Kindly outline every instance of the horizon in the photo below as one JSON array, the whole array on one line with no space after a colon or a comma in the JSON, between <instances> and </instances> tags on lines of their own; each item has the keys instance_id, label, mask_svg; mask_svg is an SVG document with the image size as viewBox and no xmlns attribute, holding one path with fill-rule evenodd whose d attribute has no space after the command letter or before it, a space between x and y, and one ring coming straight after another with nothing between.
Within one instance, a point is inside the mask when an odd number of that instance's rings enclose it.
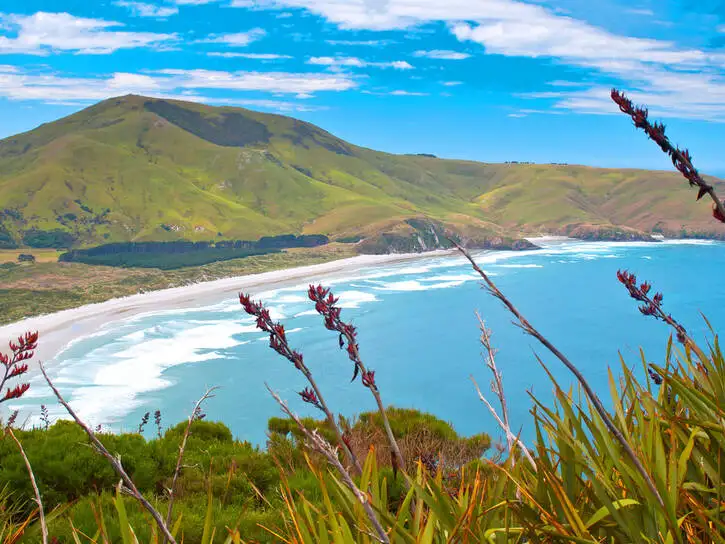
<instances>
[{"instance_id":1,"label":"horizon","mask_svg":"<svg viewBox=\"0 0 725 544\"><path fill-rule=\"evenodd\" d=\"M599 0L583 7L572 0L526 2L499 0L454 3L443 12L426 0L411 4L390 0L374 4L342 0L318 4L308 0L170 0L147 2L120 0L89 6L80 1L9 0L0 15L0 139L70 115L106 98L132 93L283 114L312 123L353 144L395 154L431 154L444 158L493 163L511 162L566 163L597 167L671 170L671 163L653 144L640 136L606 96L614 85L650 109L653 118L664 121L673 142L689 148L700 171L713 175L725 175L725 163L717 144L725 134L725 74L722 70L725 4L642 0L633 5L617 0Z\"/></svg>"}]
</instances>

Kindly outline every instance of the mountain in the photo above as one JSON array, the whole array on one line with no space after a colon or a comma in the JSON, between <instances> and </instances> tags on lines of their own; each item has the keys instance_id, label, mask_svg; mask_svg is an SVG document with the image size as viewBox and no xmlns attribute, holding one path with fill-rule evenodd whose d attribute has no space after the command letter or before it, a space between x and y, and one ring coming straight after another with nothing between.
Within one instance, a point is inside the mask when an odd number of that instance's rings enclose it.
<instances>
[{"instance_id":1,"label":"mountain","mask_svg":"<svg viewBox=\"0 0 725 544\"><path fill-rule=\"evenodd\" d=\"M280 115L130 95L104 101L78 113L0 142L0 243L40 245L69 244L85 246L115 241L253 239L266 235L312 233L350 241L366 239L368 244L395 245L397 239L416 239L415 245L427 246L420 233L436 235L437 228L448 228L472 239L491 240L543 232L571 233L582 237L638 236L643 232L721 234L704 202L696 203L692 192L677 174L642 170L602 169L566 165L492 164L440 159L427 155L392 155L352 145L311 124Z\"/></svg>"}]
</instances>

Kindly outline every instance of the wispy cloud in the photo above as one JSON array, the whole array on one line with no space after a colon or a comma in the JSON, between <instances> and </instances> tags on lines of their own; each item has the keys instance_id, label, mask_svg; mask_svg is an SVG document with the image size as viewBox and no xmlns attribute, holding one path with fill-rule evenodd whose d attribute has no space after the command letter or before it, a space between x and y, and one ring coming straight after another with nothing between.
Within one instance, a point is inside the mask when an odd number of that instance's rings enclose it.
<instances>
[{"instance_id":1,"label":"wispy cloud","mask_svg":"<svg viewBox=\"0 0 725 544\"><path fill-rule=\"evenodd\" d=\"M423 57L432 59L445 60L463 60L471 57L471 55L467 53L460 52L447 50L432 50L428 51L421 50L414 52L413 56L419 57Z\"/></svg>"},{"instance_id":2,"label":"wispy cloud","mask_svg":"<svg viewBox=\"0 0 725 544\"><path fill-rule=\"evenodd\" d=\"M390 95L397 96L428 96L428 93L420 92L414 92L403 90L394 90L389 93Z\"/></svg>"},{"instance_id":3,"label":"wispy cloud","mask_svg":"<svg viewBox=\"0 0 725 544\"><path fill-rule=\"evenodd\" d=\"M159 76L169 77L164 83L175 88L188 89L220 89L242 91L259 91L283 94L292 94L305 95L325 91L343 91L355 88L358 84L351 76L344 74L301 73L279 72L234 72L214 71L202 69L188 70L167 69L156 72Z\"/></svg>"},{"instance_id":4,"label":"wispy cloud","mask_svg":"<svg viewBox=\"0 0 725 544\"><path fill-rule=\"evenodd\" d=\"M652 17L656 14L650 9L640 8L630 8L623 11L625 12L625 13L647 17Z\"/></svg>"},{"instance_id":5,"label":"wispy cloud","mask_svg":"<svg viewBox=\"0 0 725 544\"><path fill-rule=\"evenodd\" d=\"M146 94L165 97L185 97L201 102L203 91L210 90L227 91L231 93L251 91L266 92L282 95L296 95L302 98L308 98L315 93L345 91L356 87L357 83L352 77L344 74L332 74L281 72L233 72L202 70L183 70L169 69L145 73L128 73L120 72L105 76L85 77L69 77L45 70L21 70L14 67L0 65L0 97L20 101L40 101L46 103L67 103L73 101L94 101L125 94ZM218 97L214 100L249 100L232 94Z\"/></svg>"},{"instance_id":6,"label":"wispy cloud","mask_svg":"<svg viewBox=\"0 0 725 544\"><path fill-rule=\"evenodd\" d=\"M180 5L203 5L207 4L216 3L220 1L221 0L173 0L175 4Z\"/></svg>"},{"instance_id":7,"label":"wispy cloud","mask_svg":"<svg viewBox=\"0 0 725 544\"><path fill-rule=\"evenodd\" d=\"M275 60L279 60L292 59L292 56L288 55L265 53L252 53L230 52L210 52L206 55L214 57L233 58L244 58L254 60L270 61Z\"/></svg>"},{"instance_id":8,"label":"wispy cloud","mask_svg":"<svg viewBox=\"0 0 725 544\"><path fill-rule=\"evenodd\" d=\"M227 34L211 35L206 38L197 41L197 43L207 43L224 44L231 47L243 47L261 39L266 35L266 31L260 28L256 28L245 32Z\"/></svg>"},{"instance_id":9,"label":"wispy cloud","mask_svg":"<svg viewBox=\"0 0 725 544\"><path fill-rule=\"evenodd\" d=\"M327 44L335 46L368 46L377 47L390 44L397 43L393 40L381 39L379 40L326 40Z\"/></svg>"},{"instance_id":10,"label":"wispy cloud","mask_svg":"<svg viewBox=\"0 0 725 544\"><path fill-rule=\"evenodd\" d=\"M416 96L420 97L425 96L429 96L429 93L421 92L416 92L404 90L382 91L377 91L365 90L361 93L366 94L380 96Z\"/></svg>"},{"instance_id":11,"label":"wispy cloud","mask_svg":"<svg viewBox=\"0 0 725 544\"><path fill-rule=\"evenodd\" d=\"M390 68L398 70L410 70L414 68L412 65L405 61L398 61L380 62L368 61L354 57L313 57L308 60L308 64L317 65L321 65L336 68L350 67L361 68L367 67Z\"/></svg>"},{"instance_id":12,"label":"wispy cloud","mask_svg":"<svg viewBox=\"0 0 725 544\"><path fill-rule=\"evenodd\" d=\"M618 34L543 5L517 0L415 0L356 1L344 0L274 0L274 5L306 9L345 29L376 31L403 30L418 30L429 27L432 22L444 23L458 41L478 48L467 53L447 55L435 49L417 52L422 57L461 59L470 54L494 54L502 56L551 59L559 64L572 66L589 71L591 80L601 81L581 91L562 92L553 111L614 111L603 97L611 85L622 86L668 115L706 119L712 112L725 110L725 98L720 91L725 82L722 71L725 61L725 54L691 47L682 47L670 41ZM631 15L650 16L644 8L634 6L629 9ZM254 4L261 7L272 0L259 0Z\"/></svg>"},{"instance_id":13,"label":"wispy cloud","mask_svg":"<svg viewBox=\"0 0 725 544\"><path fill-rule=\"evenodd\" d=\"M161 34L146 32L134 32L111 30L124 25L118 22L77 17L67 13L53 13L39 12L32 15L0 15L0 20L5 28L0 30L0 49L0 54L19 53L35 55L46 55L56 52L73 52L81 54L108 54L121 49L161 46L177 39L176 34Z\"/></svg>"},{"instance_id":14,"label":"wispy cloud","mask_svg":"<svg viewBox=\"0 0 725 544\"><path fill-rule=\"evenodd\" d=\"M123 0L118 0L114 5L127 8L134 15L140 17L159 18L161 19L178 14L179 10L175 5L166 5L166 6L147 3L143 2Z\"/></svg>"}]
</instances>

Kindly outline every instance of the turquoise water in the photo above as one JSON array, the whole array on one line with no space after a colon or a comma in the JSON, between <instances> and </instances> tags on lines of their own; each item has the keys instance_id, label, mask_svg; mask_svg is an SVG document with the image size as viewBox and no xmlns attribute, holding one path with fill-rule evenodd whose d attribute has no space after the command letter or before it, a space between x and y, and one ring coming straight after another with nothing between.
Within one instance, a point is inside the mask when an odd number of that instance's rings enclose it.
<instances>
[{"instance_id":1,"label":"turquoise water","mask_svg":"<svg viewBox=\"0 0 725 544\"><path fill-rule=\"evenodd\" d=\"M537 352L563 384L573 383L563 366L513 324L501 304L480 288L480 283L462 258L435 257L374 269L362 269L330 284L342 301L343 317L358 326L362 357L375 374L385 403L423 409L451 422L463 433L489 432L498 436L495 422L477 397L469 378L472 373L487 392L490 377L483 364L474 311L478 310L493 331L513 423L525 439L532 437L529 391L544 400L551 399L551 385L534 357ZM51 374L71 403L91 422L115 429L134 429L145 412L161 409L165 425L183 420L207 385L221 387L205 407L208 419L224 421L237 437L264 444L267 419L280 413L264 386L266 381L300 414L315 414L296 394L306 385L303 377L286 361L268 348L265 335L258 333L235 299L207 307L148 314L112 324L93 336L73 342L51 365ZM630 365L639 367L639 347L650 361L662 360L669 332L664 324L642 316L614 277L617 269L628 268L663 292L665 307L699 340L707 337L701 310L720 331L725 325L725 290L719 280L725 267L725 243L691 241L653 244L633 243L572 243L552 245L540 251L480 253L477 259L526 316L578 366L608 402L607 365L618 367L619 351ZM258 294L286 326L291 344L302 352L333 409L348 416L374 408L373 399L359 381L351 384L352 366L305 296L306 283L293 287ZM23 408L36 411L40 403L54 404L37 382Z\"/></svg>"}]
</instances>

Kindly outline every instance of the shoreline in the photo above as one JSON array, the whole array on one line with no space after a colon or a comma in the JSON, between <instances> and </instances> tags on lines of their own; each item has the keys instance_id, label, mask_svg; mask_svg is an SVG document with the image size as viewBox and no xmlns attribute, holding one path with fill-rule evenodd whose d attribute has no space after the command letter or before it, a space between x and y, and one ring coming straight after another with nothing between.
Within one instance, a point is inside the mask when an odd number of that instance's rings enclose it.
<instances>
[{"instance_id":1,"label":"shoreline","mask_svg":"<svg viewBox=\"0 0 725 544\"><path fill-rule=\"evenodd\" d=\"M0 344L28 331L39 331L40 338L36 355L31 361L31 369L36 370L33 361L50 362L75 341L93 334L110 324L143 314L160 311L209 306L230 298L235 298L240 290L247 290L255 296L262 292L291 286L302 281L312 283L320 282L376 265L388 265L415 260L445 256L455 257L457 253L455 249L440 250L418 253L410 253L375 255L361 255L315 264L231 277L114 298L102 302L85 305L57 312L30 317L0 327ZM610 242L584 241L564 236L543 234L539 236L526 238L540 249L567 243L608 243L615 244L642 243L649 244L653 242ZM481 250L486 252L508 252L512 250ZM677 239L661 239L660 242L677 242ZM696 242L696 239L686 239L683 243Z\"/></svg>"},{"instance_id":2,"label":"shoreline","mask_svg":"<svg viewBox=\"0 0 725 544\"><path fill-rule=\"evenodd\" d=\"M247 289L254 295L267 290L285 287L304 280L312 283L375 265L387 265L430 257L453 255L456 250L436 250L423 253L390 254L380 255L362 255L316 264L225 278L109 299L103 302L84 305L58 312L26 318L0 327L0 343L10 340L27 331L39 331L40 338L34 361L50 362L75 340L95 333L108 324L149 312L206 306L236 296L240 290Z\"/></svg>"}]
</instances>

